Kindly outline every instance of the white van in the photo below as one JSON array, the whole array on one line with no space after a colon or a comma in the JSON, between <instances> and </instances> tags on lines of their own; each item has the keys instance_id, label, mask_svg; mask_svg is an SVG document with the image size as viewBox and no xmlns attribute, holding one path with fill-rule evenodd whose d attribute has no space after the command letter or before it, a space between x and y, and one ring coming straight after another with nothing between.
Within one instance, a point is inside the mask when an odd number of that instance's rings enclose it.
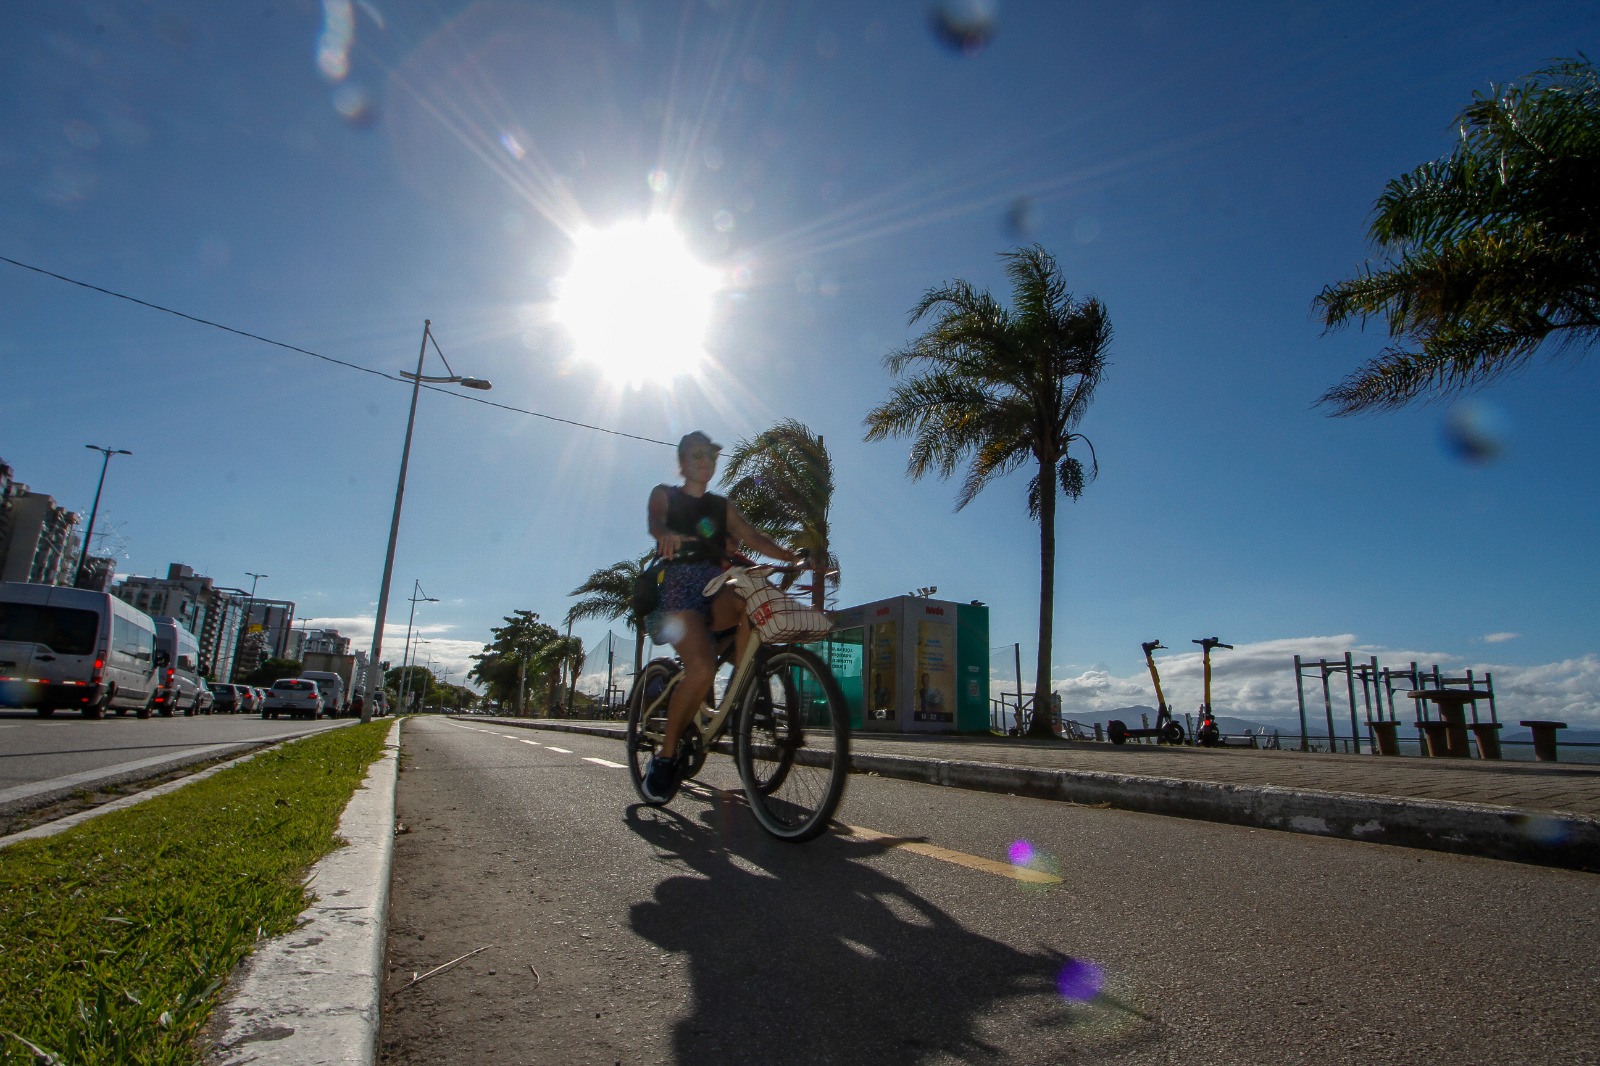
<instances>
[{"instance_id":1,"label":"white van","mask_svg":"<svg viewBox=\"0 0 1600 1066\"><path fill-rule=\"evenodd\" d=\"M34 708L40 716L50 716L58 708L79 709L86 718L99 718L108 708L122 714L132 709L143 719L150 715L157 684L155 625L149 616L105 592L29 583L0 582L0 706Z\"/></svg>"},{"instance_id":2,"label":"white van","mask_svg":"<svg viewBox=\"0 0 1600 1066\"><path fill-rule=\"evenodd\" d=\"M175 618L168 616L157 616L152 619L155 630L157 651L162 660L158 687L154 699L154 710L167 718L180 711L187 715L195 715L200 701L199 648L197 638Z\"/></svg>"},{"instance_id":3,"label":"white van","mask_svg":"<svg viewBox=\"0 0 1600 1066\"><path fill-rule=\"evenodd\" d=\"M329 717L338 717L343 713L346 705L344 681L340 675L327 671L310 671L302 670L299 676L305 679L315 681L324 700L323 711Z\"/></svg>"}]
</instances>

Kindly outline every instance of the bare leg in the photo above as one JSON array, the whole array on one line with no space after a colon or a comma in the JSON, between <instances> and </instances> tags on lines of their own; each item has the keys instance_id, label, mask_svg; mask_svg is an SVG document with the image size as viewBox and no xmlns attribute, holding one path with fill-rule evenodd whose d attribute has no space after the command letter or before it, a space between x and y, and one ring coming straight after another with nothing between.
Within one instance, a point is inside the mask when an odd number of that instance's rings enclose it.
<instances>
[{"instance_id":1,"label":"bare leg","mask_svg":"<svg viewBox=\"0 0 1600 1066\"><path fill-rule=\"evenodd\" d=\"M715 676L715 654L709 631L703 618L696 612L676 612L672 617L682 624L683 635L673 646L683 666L683 678L675 688L670 699L661 755L675 758L682 733L710 690Z\"/></svg>"},{"instance_id":2,"label":"bare leg","mask_svg":"<svg viewBox=\"0 0 1600 1066\"><path fill-rule=\"evenodd\" d=\"M738 593L724 587L712 601L712 629L718 632L737 627L734 664L742 662L750 632L749 614L745 609L744 600Z\"/></svg>"}]
</instances>

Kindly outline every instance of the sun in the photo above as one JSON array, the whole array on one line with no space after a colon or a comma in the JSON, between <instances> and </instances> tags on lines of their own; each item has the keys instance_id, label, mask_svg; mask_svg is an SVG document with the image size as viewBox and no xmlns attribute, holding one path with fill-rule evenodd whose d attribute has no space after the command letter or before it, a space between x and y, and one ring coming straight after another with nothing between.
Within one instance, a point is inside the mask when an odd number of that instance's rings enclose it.
<instances>
[{"instance_id":1,"label":"sun","mask_svg":"<svg viewBox=\"0 0 1600 1066\"><path fill-rule=\"evenodd\" d=\"M649 381L662 383L695 372L706 357L705 342L715 295L723 284L718 272L696 261L668 217L654 216L643 221L620 223L606 230L583 230L576 235L573 267L560 282L554 317L572 335L579 358L597 364L614 380L636 385Z\"/></svg>"}]
</instances>

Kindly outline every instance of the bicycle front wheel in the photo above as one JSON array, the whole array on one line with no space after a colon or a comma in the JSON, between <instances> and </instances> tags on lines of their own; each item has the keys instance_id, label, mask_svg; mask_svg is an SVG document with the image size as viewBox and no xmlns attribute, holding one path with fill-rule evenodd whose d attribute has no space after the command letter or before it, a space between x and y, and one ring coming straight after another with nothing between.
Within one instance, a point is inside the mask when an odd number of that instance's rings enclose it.
<instances>
[{"instance_id":1,"label":"bicycle front wheel","mask_svg":"<svg viewBox=\"0 0 1600 1066\"><path fill-rule=\"evenodd\" d=\"M655 802L644 793L643 780L650 760L657 752L664 738L671 684L679 668L672 660L657 659L647 664L637 677L629 696L626 741L630 777L641 800L647 803Z\"/></svg>"},{"instance_id":2,"label":"bicycle front wheel","mask_svg":"<svg viewBox=\"0 0 1600 1066\"><path fill-rule=\"evenodd\" d=\"M787 647L761 653L753 686L741 704L735 741L735 758L747 798L759 823L776 838L799 843L825 832L842 797L849 765L849 714L836 680L818 657L805 649Z\"/></svg>"}]
</instances>

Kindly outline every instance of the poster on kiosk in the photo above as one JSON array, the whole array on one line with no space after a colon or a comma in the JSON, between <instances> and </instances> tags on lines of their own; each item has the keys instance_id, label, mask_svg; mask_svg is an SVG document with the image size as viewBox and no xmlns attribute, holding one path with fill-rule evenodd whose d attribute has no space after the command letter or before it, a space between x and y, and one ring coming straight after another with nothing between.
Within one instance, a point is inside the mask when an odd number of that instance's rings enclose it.
<instances>
[{"instance_id":1,"label":"poster on kiosk","mask_svg":"<svg viewBox=\"0 0 1600 1066\"><path fill-rule=\"evenodd\" d=\"M988 608L982 603L963 604L906 595L833 612L835 640L864 649L858 678L839 677L857 729L872 732L979 732L988 730Z\"/></svg>"}]
</instances>

